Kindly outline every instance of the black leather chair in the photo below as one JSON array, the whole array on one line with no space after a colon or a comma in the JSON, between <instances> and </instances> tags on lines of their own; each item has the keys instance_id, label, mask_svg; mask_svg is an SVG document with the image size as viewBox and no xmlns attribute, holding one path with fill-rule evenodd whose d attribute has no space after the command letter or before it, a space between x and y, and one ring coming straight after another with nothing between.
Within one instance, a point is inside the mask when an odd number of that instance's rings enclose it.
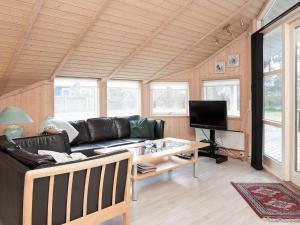
<instances>
[{"instance_id":1,"label":"black leather chair","mask_svg":"<svg viewBox=\"0 0 300 225\"><path fill-rule=\"evenodd\" d=\"M108 154L97 155L90 151L85 152L89 159L57 164L53 162L45 164L38 165L34 168L29 168L25 162L15 158L7 152L14 150L19 151L23 151L30 147L30 152L34 153L39 149L44 148L56 151L63 152L71 148L66 141L66 134L58 134L39 137L18 139L17 143L25 147L22 148L15 143L9 145L9 151L3 147L3 139L0 139L0 164L0 225L47 225L50 216L53 225L69 224L73 221L78 220L83 224L97 224L119 215L123 216L124 224L129 224L129 180L131 168L131 153L124 151L120 151ZM26 163L30 158L31 154L26 155ZM37 157L32 154L33 160L37 161ZM52 207L50 212L47 207ZM92 223L90 221L96 221Z\"/></svg>"}]
</instances>

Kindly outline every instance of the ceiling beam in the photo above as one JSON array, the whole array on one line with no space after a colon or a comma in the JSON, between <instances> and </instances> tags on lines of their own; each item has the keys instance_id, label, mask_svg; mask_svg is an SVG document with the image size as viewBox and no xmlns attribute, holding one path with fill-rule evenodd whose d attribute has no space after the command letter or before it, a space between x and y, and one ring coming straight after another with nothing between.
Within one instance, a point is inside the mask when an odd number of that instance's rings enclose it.
<instances>
[{"instance_id":1,"label":"ceiling beam","mask_svg":"<svg viewBox=\"0 0 300 225\"><path fill-rule=\"evenodd\" d=\"M24 27L23 33L17 44L14 52L5 71L3 75L1 84L0 85L0 95L2 95L4 91L8 81L9 77L13 71L13 70L18 59L26 43L30 36L33 26L36 21L41 10L46 0L36 0L27 22Z\"/></svg>"},{"instance_id":2,"label":"ceiling beam","mask_svg":"<svg viewBox=\"0 0 300 225\"><path fill-rule=\"evenodd\" d=\"M192 50L198 45L205 39L211 35L215 32L223 27L227 24L233 19L250 6L254 2L251 0L247 0L241 7L228 17L208 32L198 40L193 43L182 50L179 54L174 57L157 72L148 80L147 80L143 83L147 83L153 80L161 78L160 77L162 72L171 65L178 59L183 55L188 53Z\"/></svg>"},{"instance_id":3,"label":"ceiling beam","mask_svg":"<svg viewBox=\"0 0 300 225\"><path fill-rule=\"evenodd\" d=\"M63 67L67 62L69 58L73 55L74 51L79 47L84 38L87 34L93 25L96 23L100 16L106 8L108 5L110 1L108 0L103 0L96 11L95 15L93 16L87 25L83 28L81 30L76 40L75 41L68 50L64 56L61 61L55 69L53 73L51 75L50 80L53 80L58 73Z\"/></svg>"},{"instance_id":4,"label":"ceiling beam","mask_svg":"<svg viewBox=\"0 0 300 225\"><path fill-rule=\"evenodd\" d=\"M169 16L167 20L163 21L151 34L148 38L141 43L136 49L123 59L123 60L114 70L106 79L107 80L112 79L115 75L116 74L133 58L135 57L137 53L138 53L145 47L161 32L173 21L180 15L181 15L184 10L194 1L192 0L186 0L182 6L175 11Z\"/></svg>"}]
</instances>

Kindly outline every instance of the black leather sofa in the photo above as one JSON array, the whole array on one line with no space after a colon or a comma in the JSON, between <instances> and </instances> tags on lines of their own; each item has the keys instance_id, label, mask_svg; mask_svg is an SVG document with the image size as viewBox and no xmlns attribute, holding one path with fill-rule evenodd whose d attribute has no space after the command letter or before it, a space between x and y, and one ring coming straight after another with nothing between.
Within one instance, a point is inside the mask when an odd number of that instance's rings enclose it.
<instances>
[{"instance_id":1,"label":"black leather sofa","mask_svg":"<svg viewBox=\"0 0 300 225\"><path fill-rule=\"evenodd\" d=\"M15 142L26 149L30 149L34 154L39 150L51 150L59 152L69 152L67 153L89 150L105 148L137 143L145 141L150 138L130 138L130 129L129 120L139 119L139 116L133 116L129 117L116 117L94 118L86 120L70 121L71 124L75 127L79 134L69 145L69 141L66 135L61 136L53 135L39 136L15 139ZM160 139L164 137L164 126L165 122L162 120L155 120L154 135L154 139Z\"/></svg>"},{"instance_id":2,"label":"black leather sofa","mask_svg":"<svg viewBox=\"0 0 300 225\"><path fill-rule=\"evenodd\" d=\"M68 153L77 152L81 152L95 160L102 157L118 157L113 155L105 155L95 156L94 149L111 147L141 142L148 138L130 138L130 131L129 120L140 118L137 116L123 118L98 118L70 122L79 132L77 138L70 144L67 134L64 132L60 134L46 135L16 139L14 141L17 145L31 153L36 153L40 150L49 150ZM21 225L22 221L24 185L26 174L32 170L20 162L4 152L0 152L0 225ZM40 225L47 224L47 205L49 177L37 179L34 183L33 200L32 225ZM57 175L55 178L54 195L53 197L55 206L53 209L53 218L55 218L52 224L56 225L65 223L66 212L64 207L59 207L66 204L66 193L68 181L68 177L64 175ZM83 192L86 170L74 173L73 187L76 187L72 196L71 219L74 220L83 216L82 212ZM116 163L107 165L105 175L102 204L103 209L112 205L112 187L115 167ZM97 199L97 184L99 184L99 174L100 169L91 170L90 184L95 193L90 195L91 197L88 204L88 213L92 213L96 211ZM120 202L124 201L124 191L126 178L126 174L122 174L129 168L125 168L128 162L127 159L120 162L118 180L117 201ZM156 120L154 130L154 139L159 139L164 137L164 121L160 120ZM56 165L43 165L37 169L47 169L47 167L58 166ZM126 154L119 151L117 154ZM77 164L82 162L73 162Z\"/></svg>"}]
</instances>

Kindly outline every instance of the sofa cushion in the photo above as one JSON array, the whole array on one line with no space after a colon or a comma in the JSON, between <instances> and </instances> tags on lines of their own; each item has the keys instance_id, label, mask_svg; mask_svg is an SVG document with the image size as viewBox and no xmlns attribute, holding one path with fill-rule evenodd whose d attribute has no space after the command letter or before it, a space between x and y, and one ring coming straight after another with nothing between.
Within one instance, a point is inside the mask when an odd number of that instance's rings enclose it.
<instances>
[{"instance_id":1,"label":"sofa cushion","mask_svg":"<svg viewBox=\"0 0 300 225\"><path fill-rule=\"evenodd\" d=\"M28 168L33 169L40 165L52 163L54 161L52 157L48 155L44 155L44 156L28 152L20 146L18 146L15 142L11 140L6 136L5 135L0 137L0 147L1 151L5 152L9 155L28 167Z\"/></svg>"},{"instance_id":2,"label":"sofa cushion","mask_svg":"<svg viewBox=\"0 0 300 225\"><path fill-rule=\"evenodd\" d=\"M99 146L99 145L95 143L90 143L92 144L84 144L73 146L71 146L71 152L85 151L89 150L93 150L101 148L101 146Z\"/></svg>"},{"instance_id":3,"label":"sofa cushion","mask_svg":"<svg viewBox=\"0 0 300 225\"><path fill-rule=\"evenodd\" d=\"M71 121L69 122L79 133L77 137L71 142L71 146L83 144L91 142L90 141L90 136L86 121L84 120L79 120L77 121Z\"/></svg>"},{"instance_id":4,"label":"sofa cushion","mask_svg":"<svg viewBox=\"0 0 300 225\"><path fill-rule=\"evenodd\" d=\"M64 130L63 132L59 134L55 134L39 136L30 137L15 139L14 140L16 143L28 151L32 153L37 153L39 149L40 150L49 150L59 152L63 152L70 153L70 146L68 136L67 134Z\"/></svg>"},{"instance_id":5,"label":"sofa cushion","mask_svg":"<svg viewBox=\"0 0 300 225\"><path fill-rule=\"evenodd\" d=\"M140 120L141 119L140 115L131 115L133 116L122 117L124 118L128 120L128 121L133 120Z\"/></svg>"},{"instance_id":6,"label":"sofa cushion","mask_svg":"<svg viewBox=\"0 0 300 225\"><path fill-rule=\"evenodd\" d=\"M35 168L36 169L40 169L53 167L65 165L73 164L75 163L88 161L107 157L124 153L128 152L128 150L115 150L117 151L113 151L108 153L95 154L90 156L86 159L70 161L69 162L57 163L52 163L41 165ZM84 155L84 152L83 153Z\"/></svg>"},{"instance_id":7,"label":"sofa cushion","mask_svg":"<svg viewBox=\"0 0 300 225\"><path fill-rule=\"evenodd\" d=\"M164 138L164 129L165 121L161 120L156 120L156 122L154 130L155 137L153 138L157 139L161 139Z\"/></svg>"},{"instance_id":8,"label":"sofa cushion","mask_svg":"<svg viewBox=\"0 0 300 225\"><path fill-rule=\"evenodd\" d=\"M7 152L7 149L12 148L13 148L17 145L16 144L13 140L10 139L5 135L1 136L0 137L0 151Z\"/></svg>"},{"instance_id":9,"label":"sofa cushion","mask_svg":"<svg viewBox=\"0 0 300 225\"><path fill-rule=\"evenodd\" d=\"M118 133L118 138L129 138L130 136L130 127L129 120L126 118L114 118L114 120Z\"/></svg>"},{"instance_id":10,"label":"sofa cushion","mask_svg":"<svg viewBox=\"0 0 300 225\"><path fill-rule=\"evenodd\" d=\"M33 169L41 165L52 163L54 162L54 159L49 155L40 155L32 153L29 152L21 148L20 149L16 149L10 150L7 152L9 155L28 167L28 168Z\"/></svg>"},{"instance_id":11,"label":"sofa cushion","mask_svg":"<svg viewBox=\"0 0 300 225\"><path fill-rule=\"evenodd\" d=\"M133 120L129 121L130 125L130 138L147 138L151 139L154 138L154 126L153 122L150 122L150 124L146 118L145 119L135 120Z\"/></svg>"},{"instance_id":12,"label":"sofa cushion","mask_svg":"<svg viewBox=\"0 0 300 225\"><path fill-rule=\"evenodd\" d=\"M117 139L118 137L118 132L115 125L113 118L94 118L92 119L88 119L87 122L88 127L91 139L91 142L96 142L108 140Z\"/></svg>"},{"instance_id":13,"label":"sofa cushion","mask_svg":"<svg viewBox=\"0 0 300 225\"><path fill-rule=\"evenodd\" d=\"M131 142L121 139L117 139L115 140L105 141L97 143L97 145L101 148L106 148L120 146L125 145L132 144Z\"/></svg>"},{"instance_id":14,"label":"sofa cushion","mask_svg":"<svg viewBox=\"0 0 300 225\"><path fill-rule=\"evenodd\" d=\"M149 138L151 139L155 139L155 132L156 120L149 119L147 120L148 122L148 126L150 134Z\"/></svg>"}]
</instances>

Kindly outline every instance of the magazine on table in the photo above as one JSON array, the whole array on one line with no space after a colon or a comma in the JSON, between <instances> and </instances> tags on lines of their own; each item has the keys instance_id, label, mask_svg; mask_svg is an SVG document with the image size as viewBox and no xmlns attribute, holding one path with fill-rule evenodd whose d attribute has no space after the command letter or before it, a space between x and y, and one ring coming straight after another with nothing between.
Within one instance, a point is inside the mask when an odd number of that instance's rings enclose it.
<instances>
[{"instance_id":1,"label":"magazine on table","mask_svg":"<svg viewBox=\"0 0 300 225\"><path fill-rule=\"evenodd\" d=\"M156 171L157 167L153 164L149 163L141 163L137 165L138 174L139 173L143 174L151 172Z\"/></svg>"}]
</instances>

